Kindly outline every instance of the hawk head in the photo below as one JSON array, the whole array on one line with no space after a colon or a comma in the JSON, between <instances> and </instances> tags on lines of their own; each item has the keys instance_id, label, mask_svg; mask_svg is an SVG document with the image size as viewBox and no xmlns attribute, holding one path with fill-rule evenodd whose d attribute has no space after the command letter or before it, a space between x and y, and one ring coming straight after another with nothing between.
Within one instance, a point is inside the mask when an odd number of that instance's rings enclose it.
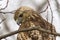
<instances>
[{"instance_id":1,"label":"hawk head","mask_svg":"<svg viewBox=\"0 0 60 40\"><path fill-rule=\"evenodd\" d=\"M28 18L31 14L31 11L33 11L33 9L25 6L20 7L15 13L14 18L14 20L18 23L16 24L20 24L21 21L22 23L23 19L24 19Z\"/></svg>"}]
</instances>

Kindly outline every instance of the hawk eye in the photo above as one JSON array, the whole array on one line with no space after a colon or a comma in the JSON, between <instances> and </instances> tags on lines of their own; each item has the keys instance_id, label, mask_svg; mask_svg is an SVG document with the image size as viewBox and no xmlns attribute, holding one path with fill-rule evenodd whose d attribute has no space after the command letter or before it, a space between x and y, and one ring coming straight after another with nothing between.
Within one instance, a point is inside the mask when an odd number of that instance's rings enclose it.
<instances>
[{"instance_id":1,"label":"hawk eye","mask_svg":"<svg viewBox=\"0 0 60 40\"><path fill-rule=\"evenodd\" d=\"M19 17L22 17L23 15L24 14L20 14Z\"/></svg>"}]
</instances>

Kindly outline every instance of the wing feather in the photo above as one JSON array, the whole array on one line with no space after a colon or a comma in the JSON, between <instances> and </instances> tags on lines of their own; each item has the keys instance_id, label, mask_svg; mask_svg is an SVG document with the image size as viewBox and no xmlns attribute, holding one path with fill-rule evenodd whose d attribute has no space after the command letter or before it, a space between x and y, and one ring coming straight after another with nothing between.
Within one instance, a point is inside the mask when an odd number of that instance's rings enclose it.
<instances>
[{"instance_id":1,"label":"wing feather","mask_svg":"<svg viewBox=\"0 0 60 40\"><path fill-rule=\"evenodd\" d=\"M40 26L42 28L49 30L51 30L50 26L51 28L51 24L42 18L41 15L40 16L37 12L33 11L30 11L31 14L29 15L27 19L24 19L24 22L21 23L19 30L26 28L28 28L32 27L30 28ZM34 31L22 32L18 33L18 35L17 40L53 40L51 39L56 40L56 36L45 33L42 32L37 30L32 30ZM54 26L52 24L52 32L56 32ZM29 11L26 12L29 13ZM47 26L47 24L48 24L48 25Z\"/></svg>"}]
</instances>

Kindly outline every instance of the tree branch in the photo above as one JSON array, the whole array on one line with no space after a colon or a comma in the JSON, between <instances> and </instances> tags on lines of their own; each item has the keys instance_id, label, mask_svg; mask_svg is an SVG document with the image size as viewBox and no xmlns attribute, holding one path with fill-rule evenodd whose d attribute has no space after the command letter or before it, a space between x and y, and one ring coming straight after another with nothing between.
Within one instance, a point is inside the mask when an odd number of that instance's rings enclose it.
<instances>
[{"instance_id":1,"label":"tree branch","mask_svg":"<svg viewBox=\"0 0 60 40\"><path fill-rule=\"evenodd\" d=\"M38 30L49 34L57 36L60 36L60 34L58 33L51 33L51 31L43 29L43 28L38 27L34 27L32 28L25 29L17 30L15 31L4 35L0 36L0 39L2 39L10 36L21 32L25 32L34 30Z\"/></svg>"}]
</instances>

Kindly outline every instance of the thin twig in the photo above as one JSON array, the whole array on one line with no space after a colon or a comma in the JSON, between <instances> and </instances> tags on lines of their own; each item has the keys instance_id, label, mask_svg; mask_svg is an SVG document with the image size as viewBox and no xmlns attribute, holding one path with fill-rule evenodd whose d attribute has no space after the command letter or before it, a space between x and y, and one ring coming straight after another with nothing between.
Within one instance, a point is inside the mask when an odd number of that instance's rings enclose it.
<instances>
[{"instance_id":1,"label":"thin twig","mask_svg":"<svg viewBox=\"0 0 60 40\"><path fill-rule=\"evenodd\" d=\"M51 11L51 31L52 33L52 29L53 19L53 12L50 5L49 0L47 0L49 6Z\"/></svg>"},{"instance_id":2,"label":"thin twig","mask_svg":"<svg viewBox=\"0 0 60 40\"><path fill-rule=\"evenodd\" d=\"M0 12L1 13L6 14L11 13L9 14L14 14L13 11L11 12Z\"/></svg>"},{"instance_id":3,"label":"thin twig","mask_svg":"<svg viewBox=\"0 0 60 40\"><path fill-rule=\"evenodd\" d=\"M7 8L9 1L10 0L7 0L6 6L5 7L0 9L1 10L3 10Z\"/></svg>"},{"instance_id":4,"label":"thin twig","mask_svg":"<svg viewBox=\"0 0 60 40\"><path fill-rule=\"evenodd\" d=\"M6 12L0 11L0 13L6 14L10 13L8 14L16 14L14 12L17 10L12 10L14 11Z\"/></svg>"},{"instance_id":5,"label":"thin twig","mask_svg":"<svg viewBox=\"0 0 60 40\"><path fill-rule=\"evenodd\" d=\"M2 15L1 17L4 18L0 21L0 24L3 23L6 19L3 14L1 14ZM2 16L3 16L3 17Z\"/></svg>"},{"instance_id":6,"label":"thin twig","mask_svg":"<svg viewBox=\"0 0 60 40\"><path fill-rule=\"evenodd\" d=\"M6 20L7 19L3 19L0 23L0 24Z\"/></svg>"},{"instance_id":7,"label":"thin twig","mask_svg":"<svg viewBox=\"0 0 60 40\"><path fill-rule=\"evenodd\" d=\"M40 13L46 12L47 8L48 10L48 5L45 10L41 11Z\"/></svg>"}]
</instances>

